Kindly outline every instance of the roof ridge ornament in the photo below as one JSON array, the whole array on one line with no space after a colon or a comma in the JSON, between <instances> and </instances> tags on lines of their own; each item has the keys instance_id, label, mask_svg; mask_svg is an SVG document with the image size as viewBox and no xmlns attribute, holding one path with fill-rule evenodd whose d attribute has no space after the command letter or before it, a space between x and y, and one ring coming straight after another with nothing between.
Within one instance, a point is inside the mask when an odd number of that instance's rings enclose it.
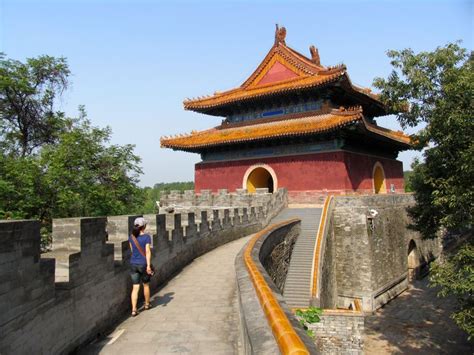
<instances>
[{"instance_id":1,"label":"roof ridge ornament","mask_svg":"<svg viewBox=\"0 0 474 355\"><path fill-rule=\"evenodd\" d=\"M286 46L286 41L285 43L286 35L286 29L287 28L283 27L280 28L278 24L276 24L275 37L275 46L279 45L280 43Z\"/></svg>"},{"instance_id":2,"label":"roof ridge ornament","mask_svg":"<svg viewBox=\"0 0 474 355\"><path fill-rule=\"evenodd\" d=\"M315 65L320 66L321 66L319 52L317 48L313 45L311 45L309 49L311 54L311 60Z\"/></svg>"}]
</instances>

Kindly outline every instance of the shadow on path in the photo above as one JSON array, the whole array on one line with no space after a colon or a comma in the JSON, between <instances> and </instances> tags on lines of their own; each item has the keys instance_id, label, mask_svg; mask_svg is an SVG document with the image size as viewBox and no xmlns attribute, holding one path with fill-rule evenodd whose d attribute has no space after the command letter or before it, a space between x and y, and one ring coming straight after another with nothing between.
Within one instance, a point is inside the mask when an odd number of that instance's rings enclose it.
<instances>
[{"instance_id":1,"label":"shadow on path","mask_svg":"<svg viewBox=\"0 0 474 355\"><path fill-rule=\"evenodd\" d=\"M428 287L428 278L414 282L408 290L371 316L365 318L365 330L364 349L366 354L472 354L474 349L474 343L467 341L467 335L456 326L450 316L456 305L456 300L452 298L440 298L436 296L438 289Z\"/></svg>"},{"instance_id":2,"label":"shadow on path","mask_svg":"<svg viewBox=\"0 0 474 355\"><path fill-rule=\"evenodd\" d=\"M150 302L153 307L166 307L173 299L174 292L168 292L163 295L159 295L157 292L154 296L151 297L151 301Z\"/></svg>"}]
</instances>

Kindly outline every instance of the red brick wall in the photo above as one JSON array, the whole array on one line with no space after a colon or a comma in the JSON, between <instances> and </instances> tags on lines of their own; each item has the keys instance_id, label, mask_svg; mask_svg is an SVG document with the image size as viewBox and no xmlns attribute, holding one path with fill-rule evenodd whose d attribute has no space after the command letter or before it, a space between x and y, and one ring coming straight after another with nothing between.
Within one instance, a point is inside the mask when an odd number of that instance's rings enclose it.
<instances>
[{"instance_id":1,"label":"red brick wall","mask_svg":"<svg viewBox=\"0 0 474 355\"><path fill-rule=\"evenodd\" d=\"M278 180L278 187L285 187L290 191L323 191L372 193L373 189L372 180L373 167L377 161L381 163L384 169L386 181L387 192L390 188L390 184L394 184L397 192L404 192L402 163L392 159L380 158L349 152L340 151L333 152L283 157L209 163L198 163L195 167L195 190L208 189L215 191L225 188L231 191L242 187L242 182L247 169L251 166L257 164L266 164L274 170Z\"/></svg>"}]
</instances>

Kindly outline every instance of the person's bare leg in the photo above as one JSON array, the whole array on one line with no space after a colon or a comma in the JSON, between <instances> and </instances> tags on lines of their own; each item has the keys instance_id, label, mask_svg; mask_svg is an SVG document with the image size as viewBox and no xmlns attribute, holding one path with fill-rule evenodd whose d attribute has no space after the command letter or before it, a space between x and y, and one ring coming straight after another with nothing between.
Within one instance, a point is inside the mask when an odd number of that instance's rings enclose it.
<instances>
[{"instance_id":1,"label":"person's bare leg","mask_svg":"<svg viewBox=\"0 0 474 355\"><path fill-rule=\"evenodd\" d=\"M145 300L145 304L147 307L150 303L150 290L149 283L144 283L143 286L144 296Z\"/></svg>"},{"instance_id":2,"label":"person's bare leg","mask_svg":"<svg viewBox=\"0 0 474 355\"><path fill-rule=\"evenodd\" d=\"M137 310L137 304L138 296L140 285L138 284L134 284L132 290L131 294L132 312L136 312Z\"/></svg>"}]
</instances>

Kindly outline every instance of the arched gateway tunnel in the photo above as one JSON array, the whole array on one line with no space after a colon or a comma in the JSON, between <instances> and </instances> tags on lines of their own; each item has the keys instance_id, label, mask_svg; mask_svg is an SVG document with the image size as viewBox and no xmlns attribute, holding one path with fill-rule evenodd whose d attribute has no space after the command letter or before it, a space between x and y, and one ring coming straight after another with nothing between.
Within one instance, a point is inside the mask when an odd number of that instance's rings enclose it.
<instances>
[{"instance_id":1,"label":"arched gateway tunnel","mask_svg":"<svg viewBox=\"0 0 474 355\"><path fill-rule=\"evenodd\" d=\"M250 167L244 176L243 183L243 188L247 189L247 191L251 193L255 193L257 188L264 188L268 189L268 192L273 193L278 187L276 184L276 176L274 172L270 167L266 166L259 166L255 167Z\"/></svg>"}]
</instances>

